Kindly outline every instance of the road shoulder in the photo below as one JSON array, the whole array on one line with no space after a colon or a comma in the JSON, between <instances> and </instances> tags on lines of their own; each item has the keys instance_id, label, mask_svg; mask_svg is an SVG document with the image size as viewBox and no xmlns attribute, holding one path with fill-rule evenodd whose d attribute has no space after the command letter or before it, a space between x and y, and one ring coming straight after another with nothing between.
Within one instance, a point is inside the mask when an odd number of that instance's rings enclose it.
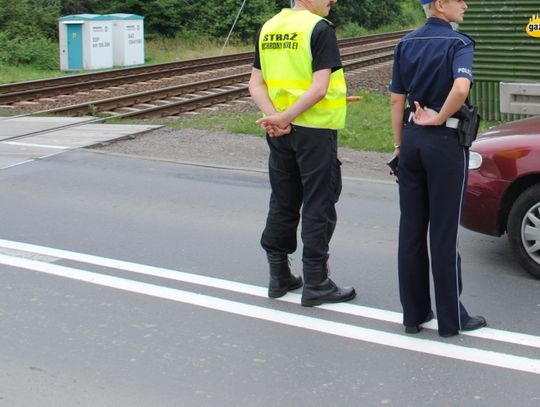
<instances>
[{"instance_id":1,"label":"road shoulder","mask_svg":"<svg viewBox=\"0 0 540 407\"><path fill-rule=\"evenodd\" d=\"M267 169L268 148L264 138L255 136L236 134L220 131L212 131L189 129L179 129L162 128L137 136L131 139L124 139L102 144L93 148L102 152L113 153L187 163L215 166L237 167L263 170ZM388 181L393 181L393 177L389 173L385 163L390 157L390 153L384 153L361 151L348 148L340 148L338 153L342 164L342 172L344 177L349 177Z\"/></svg>"}]
</instances>

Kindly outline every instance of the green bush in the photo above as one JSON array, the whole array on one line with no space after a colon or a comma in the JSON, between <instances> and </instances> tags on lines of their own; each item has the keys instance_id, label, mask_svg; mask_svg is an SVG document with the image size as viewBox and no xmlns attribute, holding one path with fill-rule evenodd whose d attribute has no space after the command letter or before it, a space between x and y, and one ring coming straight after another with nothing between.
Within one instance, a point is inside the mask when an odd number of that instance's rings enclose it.
<instances>
[{"instance_id":1,"label":"green bush","mask_svg":"<svg viewBox=\"0 0 540 407\"><path fill-rule=\"evenodd\" d=\"M425 14L420 5L418 0L409 0L403 2L401 6L401 14L397 21L398 25L402 27L413 26L419 26L425 22Z\"/></svg>"},{"instance_id":2,"label":"green bush","mask_svg":"<svg viewBox=\"0 0 540 407\"><path fill-rule=\"evenodd\" d=\"M366 0L362 1L354 0L340 0L332 10L329 19L339 26L349 23L355 23L363 27L370 29L375 29L381 26L395 22L399 18L401 11L401 7L398 1L392 0Z\"/></svg>"},{"instance_id":3,"label":"green bush","mask_svg":"<svg viewBox=\"0 0 540 407\"><path fill-rule=\"evenodd\" d=\"M367 35L368 31L367 29L363 27L356 23L349 22L338 28L337 32L340 39L341 38L347 38L360 36Z\"/></svg>"},{"instance_id":4,"label":"green bush","mask_svg":"<svg viewBox=\"0 0 540 407\"><path fill-rule=\"evenodd\" d=\"M37 33L45 38L56 39L58 38L57 20L60 15L61 9L60 0L0 0L0 25L2 33L7 33L14 37L30 37L32 33Z\"/></svg>"},{"instance_id":5,"label":"green bush","mask_svg":"<svg viewBox=\"0 0 540 407\"><path fill-rule=\"evenodd\" d=\"M0 32L0 64L13 65L30 65L36 68L48 70L58 69L59 65L58 55L58 44L39 35L35 35L29 38L19 37L13 37L4 32Z\"/></svg>"},{"instance_id":6,"label":"green bush","mask_svg":"<svg viewBox=\"0 0 540 407\"><path fill-rule=\"evenodd\" d=\"M57 20L61 9L60 0L0 0L0 46L0 64L17 66L24 65L29 65L39 69L57 69L59 64L58 58L57 31Z\"/></svg>"}]
</instances>

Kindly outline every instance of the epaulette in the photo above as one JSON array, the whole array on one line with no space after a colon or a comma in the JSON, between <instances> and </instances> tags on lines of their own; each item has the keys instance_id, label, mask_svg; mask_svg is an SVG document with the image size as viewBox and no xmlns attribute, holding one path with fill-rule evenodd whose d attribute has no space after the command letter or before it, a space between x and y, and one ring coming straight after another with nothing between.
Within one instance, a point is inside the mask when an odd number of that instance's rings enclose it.
<instances>
[{"instance_id":1,"label":"epaulette","mask_svg":"<svg viewBox=\"0 0 540 407\"><path fill-rule=\"evenodd\" d=\"M473 47L475 44L475 40L470 36L469 35L459 31L455 31L459 34L469 39L473 43Z\"/></svg>"}]
</instances>

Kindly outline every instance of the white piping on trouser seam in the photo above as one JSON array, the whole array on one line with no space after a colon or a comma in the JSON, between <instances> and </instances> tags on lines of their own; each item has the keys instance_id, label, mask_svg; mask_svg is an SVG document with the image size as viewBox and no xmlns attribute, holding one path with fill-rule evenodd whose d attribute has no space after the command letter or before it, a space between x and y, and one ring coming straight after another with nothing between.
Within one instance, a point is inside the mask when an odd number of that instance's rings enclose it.
<instances>
[{"instance_id":1,"label":"white piping on trouser seam","mask_svg":"<svg viewBox=\"0 0 540 407\"><path fill-rule=\"evenodd\" d=\"M461 193L456 231L456 254L455 263L456 283L457 305L459 328L461 331L460 307L459 292L459 280L458 265L458 261L459 231L459 227L462 210L463 201L466 176L466 171L468 170L467 165L466 152L464 147L462 145L463 156L464 160L463 171L464 169Z\"/></svg>"}]
</instances>

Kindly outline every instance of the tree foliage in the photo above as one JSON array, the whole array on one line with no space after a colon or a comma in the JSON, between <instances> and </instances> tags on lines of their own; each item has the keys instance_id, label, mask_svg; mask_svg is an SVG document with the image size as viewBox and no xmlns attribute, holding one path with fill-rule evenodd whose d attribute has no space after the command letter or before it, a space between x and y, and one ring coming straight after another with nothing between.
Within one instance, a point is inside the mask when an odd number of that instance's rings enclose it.
<instances>
[{"instance_id":1,"label":"tree foliage","mask_svg":"<svg viewBox=\"0 0 540 407\"><path fill-rule=\"evenodd\" d=\"M99 0L62 0L62 15L67 15L89 13L93 13L96 6Z\"/></svg>"},{"instance_id":2,"label":"tree foliage","mask_svg":"<svg viewBox=\"0 0 540 407\"><path fill-rule=\"evenodd\" d=\"M85 13L107 14L112 13L129 13L145 16L145 33L147 37L184 37L197 38L201 36L221 39L227 36L244 0L43 0L0 0L0 63L36 63L58 41L58 18L65 15ZM329 18L338 26L357 26L370 29L400 21L401 9L400 2L393 0L339 0L333 9ZM245 41L252 40L263 23L282 8L290 6L290 0L247 0L233 32L233 38ZM40 64L50 66L51 62L40 61Z\"/></svg>"},{"instance_id":3,"label":"tree foliage","mask_svg":"<svg viewBox=\"0 0 540 407\"><path fill-rule=\"evenodd\" d=\"M205 0L204 5L200 0L101 0L93 10L99 13L110 13L121 12L138 14L145 17L145 32L151 36L175 36L182 33L203 34L210 37L223 37L228 33L244 0ZM244 8L235 28L235 32L239 38L244 39L251 38L261 24L278 9L275 0L247 0Z\"/></svg>"},{"instance_id":4,"label":"tree foliage","mask_svg":"<svg viewBox=\"0 0 540 407\"><path fill-rule=\"evenodd\" d=\"M145 17L145 30L148 36L175 36L179 34L191 33L196 35L201 34L211 37L221 38L228 34L244 0L184 0L63 0L64 10L66 12L69 3L69 10L76 10L78 5L79 12L114 13L118 12L139 14ZM337 26L353 23L369 29L376 28L382 25L391 23L400 16L401 10L399 2L392 0L340 0L333 8L330 18ZM264 21L284 7L290 7L290 0L247 0L235 27L234 32L235 37L245 40L253 37Z\"/></svg>"},{"instance_id":5,"label":"tree foliage","mask_svg":"<svg viewBox=\"0 0 540 407\"><path fill-rule=\"evenodd\" d=\"M57 65L57 57L52 51L55 46L55 39L57 35L57 20L61 10L61 0L0 0L0 62L13 65L24 64L32 64L54 69Z\"/></svg>"},{"instance_id":6,"label":"tree foliage","mask_svg":"<svg viewBox=\"0 0 540 407\"><path fill-rule=\"evenodd\" d=\"M0 0L0 22L1 32L8 35L21 37L42 36L46 38L55 38L57 20L61 10L61 0L20 0L16 1L10 0Z\"/></svg>"},{"instance_id":7,"label":"tree foliage","mask_svg":"<svg viewBox=\"0 0 540 407\"><path fill-rule=\"evenodd\" d=\"M335 23L339 25L344 25L348 23L354 23L369 29L373 29L383 25L391 24L399 19L401 12L400 2L393 0L339 0L338 4L333 10L330 19Z\"/></svg>"}]
</instances>

